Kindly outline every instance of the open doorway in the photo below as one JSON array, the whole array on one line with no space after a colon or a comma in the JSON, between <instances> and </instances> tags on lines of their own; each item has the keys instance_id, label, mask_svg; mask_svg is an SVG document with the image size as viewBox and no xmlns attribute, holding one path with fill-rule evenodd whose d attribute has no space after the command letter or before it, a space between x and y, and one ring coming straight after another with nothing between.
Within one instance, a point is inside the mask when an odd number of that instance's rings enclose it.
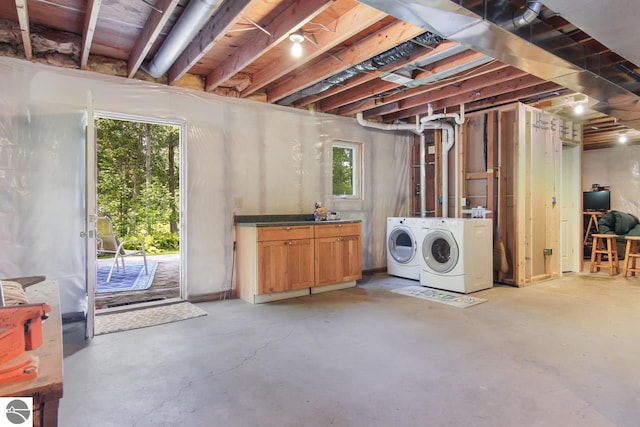
<instances>
[{"instance_id":1,"label":"open doorway","mask_svg":"<svg viewBox=\"0 0 640 427\"><path fill-rule=\"evenodd\" d=\"M181 278L181 194L180 190L181 158L181 125L142 119L118 118L102 115L95 120L96 137L97 211L98 215L97 256L98 274L95 297L96 310L100 312L128 309L163 303L182 298L186 293Z\"/></svg>"}]
</instances>

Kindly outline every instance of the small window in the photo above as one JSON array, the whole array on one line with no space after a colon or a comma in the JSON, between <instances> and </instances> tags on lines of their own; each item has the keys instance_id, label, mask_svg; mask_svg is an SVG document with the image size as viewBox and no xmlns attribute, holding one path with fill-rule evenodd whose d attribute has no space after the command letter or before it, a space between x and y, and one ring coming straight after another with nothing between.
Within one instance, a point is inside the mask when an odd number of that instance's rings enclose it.
<instances>
[{"instance_id":1,"label":"small window","mask_svg":"<svg viewBox=\"0 0 640 427\"><path fill-rule=\"evenodd\" d=\"M360 154L360 144L341 141L337 141L332 146L332 178L333 196L343 198L360 198L361 167Z\"/></svg>"}]
</instances>

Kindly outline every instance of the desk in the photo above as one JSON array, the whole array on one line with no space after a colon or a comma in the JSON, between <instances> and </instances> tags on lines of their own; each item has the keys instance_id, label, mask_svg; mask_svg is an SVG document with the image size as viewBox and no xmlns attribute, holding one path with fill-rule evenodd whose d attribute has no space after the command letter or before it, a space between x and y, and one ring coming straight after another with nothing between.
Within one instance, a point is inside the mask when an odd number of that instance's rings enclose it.
<instances>
[{"instance_id":1,"label":"desk","mask_svg":"<svg viewBox=\"0 0 640 427\"><path fill-rule=\"evenodd\" d=\"M598 221L600 217L604 216L605 212L599 211L586 211L582 213L585 221L586 221L586 217L589 216L588 224L586 228L585 227L585 232L583 240L583 245L589 245L589 238L592 233L592 227L595 227L595 233L598 233L599 231Z\"/></svg>"},{"instance_id":2,"label":"desk","mask_svg":"<svg viewBox=\"0 0 640 427\"><path fill-rule=\"evenodd\" d=\"M34 413L33 427L55 427L58 423L58 412L59 402L63 394L63 367L62 328L58 287L57 281L48 280L37 284L33 284L24 290L30 303L36 303L45 302L50 305L51 309L47 319L43 322L43 344L31 353L39 358L38 376L33 379L0 386L0 396L7 397L33 397Z\"/></svg>"}]
</instances>

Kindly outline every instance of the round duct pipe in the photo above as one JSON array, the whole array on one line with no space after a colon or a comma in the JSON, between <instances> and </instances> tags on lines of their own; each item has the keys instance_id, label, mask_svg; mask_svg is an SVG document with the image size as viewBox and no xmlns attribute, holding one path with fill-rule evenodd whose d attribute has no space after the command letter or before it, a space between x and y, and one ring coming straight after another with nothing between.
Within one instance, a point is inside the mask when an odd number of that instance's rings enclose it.
<instances>
[{"instance_id":1,"label":"round duct pipe","mask_svg":"<svg viewBox=\"0 0 640 427\"><path fill-rule=\"evenodd\" d=\"M158 78L165 74L178 57L195 37L211 16L216 9L220 0L191 0L156 54L149 64L142 68L154 78Z\"/></svg>"}]
</instances>

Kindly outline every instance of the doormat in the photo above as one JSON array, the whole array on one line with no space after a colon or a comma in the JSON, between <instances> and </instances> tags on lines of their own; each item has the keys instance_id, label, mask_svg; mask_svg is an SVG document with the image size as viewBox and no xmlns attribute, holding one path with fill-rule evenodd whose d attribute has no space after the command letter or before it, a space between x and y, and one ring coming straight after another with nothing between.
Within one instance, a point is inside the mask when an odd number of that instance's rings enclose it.
<instances>
[{"instance_id":1,"label":"doormat","mask_svg":"<svg viewBox=\"0 0 640 427\"><path fill-rule=\"evenodd\" d=\"M180 321L207 315L207 312L194 305L189 302L184 301L173 304L157 306L115 313L97 315L95 318L95 335L111 333L142 328Z\"/></svg>"},{"instance_id":2,"label":"doormat","mask_svg":"<svg viewBox=\"0 0 640 427\"><path fill-rule=\"evenodd\" d=\"M461 308L464 308L479 304L487 301L486 299L467 295L444 291L416 285L413 285L401 288L392 289L391 292L441 303Z\"/></svg>"},{"instance_id":3,"label":"doormat","mask_svg":"<svg viewBox=\"0 0 640 427\"><path fill-rule=\"evenodd\" d=\"M144 264L134 264L126 263L124 270L120 264L119 270L114 269L110 281L106 282L112 264L98 266L96 293L117 292L141 290L145 290L150 287L158 265L157 262L147 262L148 275L145 273Z\"/></svg>"}]
</instances>

